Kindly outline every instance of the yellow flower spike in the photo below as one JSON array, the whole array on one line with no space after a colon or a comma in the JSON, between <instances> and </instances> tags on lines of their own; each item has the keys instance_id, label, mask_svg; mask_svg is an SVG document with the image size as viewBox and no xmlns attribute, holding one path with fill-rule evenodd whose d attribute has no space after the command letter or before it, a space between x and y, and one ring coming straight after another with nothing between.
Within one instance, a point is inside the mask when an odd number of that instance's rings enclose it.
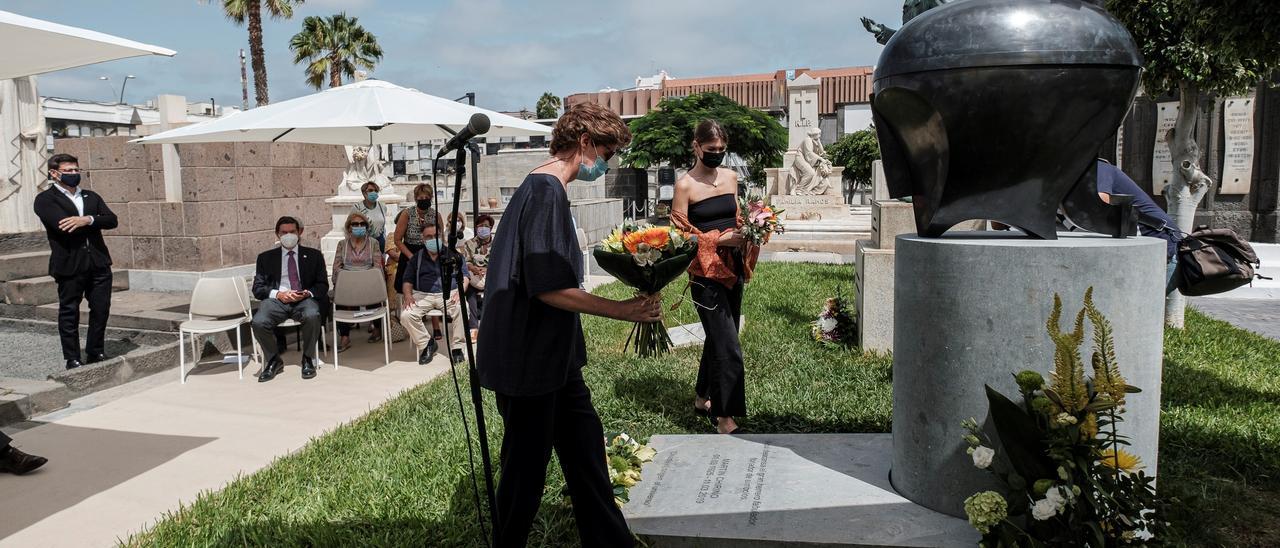
<instances>
[{"instance_id":1,"label":"yellow flower spike","mask_svg":"<svg viewBox=\"0 0 1280 548\"><path fill-rule=\"evenodd\" d=\"M1129 473L1135 473L1143 468L1142 460L1137 456L1122 449L1106 449L1100 453L1099 463L1107 467Z\"/></svg>"}]
</instances>

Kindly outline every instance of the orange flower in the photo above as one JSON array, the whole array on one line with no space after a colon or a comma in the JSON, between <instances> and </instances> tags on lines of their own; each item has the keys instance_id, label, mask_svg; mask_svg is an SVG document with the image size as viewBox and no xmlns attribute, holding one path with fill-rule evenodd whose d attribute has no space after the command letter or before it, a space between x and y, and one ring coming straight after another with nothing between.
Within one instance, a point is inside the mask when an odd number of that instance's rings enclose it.
<instances>
[{"instance_id":1,"label":"orange flower","mask_svg":"<svg viewBox=\"0 0 1280 548\"><path fill-rule=\"evenodd\" d=\"M642 232L643 241L652 249L662 250L667 246L670 240L669 228L664 227L654 227Z\"/></svg>"}]
</instances>

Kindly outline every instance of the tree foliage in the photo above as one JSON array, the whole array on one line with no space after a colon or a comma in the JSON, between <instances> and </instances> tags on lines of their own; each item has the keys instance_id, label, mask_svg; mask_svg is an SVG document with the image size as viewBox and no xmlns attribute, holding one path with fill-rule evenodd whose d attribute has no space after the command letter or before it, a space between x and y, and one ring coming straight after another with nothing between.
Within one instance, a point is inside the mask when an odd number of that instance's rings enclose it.
<instances>
[{"instance_id":1,"label":"tree foliage","mask_svg":"<svg viewBox=\"0 0 1280 548\"><path fill-rule=\"evenodd\" d=\"M552 119L558 117L562 103L559 97L548 91L543 93L536 103L535 110L537 118L542 119Z\"/></svg>"},{"instance_id":2,"label":"tree foliage","mask_svg":"<svg viewBox=\"0 0 1280 548\"><path fill-rule=\"evenodd\" d=\"M309 16L304 19L302 30L291 38L289 48L294 54L294 64L307 63L304 72L307 83L317 89L321 89L327 80L330 88L342 85L342 77L353 78L358 69L371 70L384 55L375 35L359 24L357 17L348 17L344 12L327 17Z\"/></svg>"},{"instance_id":3,"label":"tree foliage","mask_svg":"<svg viewBox=\"0 0 1280 548\"><path fill-rule=\"evenodd\" d=\"M872 182L873 170L873 162L881 157L879 146L874 128L870 127L866 129L847 134L825 149L834 166L844 166L843 177L860 185L868 185Z\"/></svg>"},{"instance_id":4,"label":"tree foliage","mask_svg":"<svg viewBox=\"0 0 1280 548\"><path fill-rule=\"evenodd\" d=\"M304 0L222 0L223 14L238 25L247 25L249 34L250 58L254 79L256 103L260 107L269 103L269 99L261 17L264 7L272 19L290 19L293 14L293 6L304 4Z\"/></svg>"},{"instance_id":5,"label":"tree foliage","mask_svg":"<svg viewBox=\"0 0 1280 548\"><path fill-rule=\"evenodd\" d=\"M1280 10L1273 1L1243 0L1106 0L1107 9L1124 24L1135 38L1145 58L1144 85L1150 96L1177 91L1185 82L1200 91L1233 94L1241 93L1257 85L1280 67Z\"/></svg>"},{"instance_id":6,"label":"tree foliage","mask_svg":"<svg viewBox=\"0 0 1280 548\"><path fill-rule=\"evenodd\" d=\"M782 155L787 146L788 134L783 125L766 113L746 107L718 93L708 92L681 97L670 97L661 101L657 109L629 123L634 138L622 161L631 167L644 168L665 163L675 166L691 166L694 159L691 145L695 127L705 119L714 119L721 124L728 136L728 151L738 154L748 163L751 180L757 184L764 183L764 168L781 166Z\"/></svg>"}]
</instances>

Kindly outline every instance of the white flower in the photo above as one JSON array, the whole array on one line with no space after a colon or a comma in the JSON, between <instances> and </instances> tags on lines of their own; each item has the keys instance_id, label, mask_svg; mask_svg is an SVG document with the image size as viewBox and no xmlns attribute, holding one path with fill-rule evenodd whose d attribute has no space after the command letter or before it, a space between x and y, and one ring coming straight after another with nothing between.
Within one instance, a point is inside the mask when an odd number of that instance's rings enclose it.
<instances>
[{"instance_id":1,"label":"white flower","mask_svg":"<svg viewBox=\"0 0 1280 548\"><path fill-rule=\"evenodd\" d=\"M1058 514L1058 507L1047 498L1036 501L1032 506L1032 514L1035 520L1043 521L1053 517Z\"/></svg>"},{"instance_id":2,"label":"white flower","mask_svg":"<svg viewBox=\"0 0 1280 548\"><path fill-rule=\"evenodd\" d=\"M1047 500L1053 503L1055 507L1058 511L1064 510L1070 499L1069 495L1064 494L1064 488L1059 486L1048 490L1045 494Z\"/></svg>"},{"instance_id":3,"label":"white flower","mask_svg":"<svg viewBox=\"0 0 1280 548\"><path fill-rule=\"evenodd\" d=\"M836 319L831 317L822 317L818 319L817 324L819 328L822 332L827 333L834 331L838 324Z\"/></svg>"},{"instance_id":4,"label":"white flower","mask_svg":"<svg viewBox=\"0 0 1280 548\"><path fill-rule=\"evenodd\" d=\"M972 453L972 459L975 466L980 469L986 469L991 465L995 452L993 449L983 446L977 446Z\"/></svg>"}]
</instances>

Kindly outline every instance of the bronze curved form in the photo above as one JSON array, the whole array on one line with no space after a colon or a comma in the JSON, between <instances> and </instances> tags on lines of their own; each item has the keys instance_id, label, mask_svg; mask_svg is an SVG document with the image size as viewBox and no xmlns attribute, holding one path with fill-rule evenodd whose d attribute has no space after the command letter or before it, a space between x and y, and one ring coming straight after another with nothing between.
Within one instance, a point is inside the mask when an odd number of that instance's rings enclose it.
<instances>
[{"instance_id":1,"label":"bronze curved form","mask_svg":"<svg viewBox=\"0 0 1280 548\"><path fill-rule=\"evenodd\" d=\"M1116 131L1136 93L1143 58L1128 31L1100 6L1081 0L963 0L934 8L907 23L888 41L874 73L872 106L891 197L913 197L918 234L935 238L957 223L972 219L990 219L1014 226L1037 238L1056 239L1055 214L1061 204L1070 219L1088 230L1113 234L1132 231L1133 222L1122 222L1120 211L1097 199L1094 162L1101 145Z\"/></svg>"}]
</instances>

